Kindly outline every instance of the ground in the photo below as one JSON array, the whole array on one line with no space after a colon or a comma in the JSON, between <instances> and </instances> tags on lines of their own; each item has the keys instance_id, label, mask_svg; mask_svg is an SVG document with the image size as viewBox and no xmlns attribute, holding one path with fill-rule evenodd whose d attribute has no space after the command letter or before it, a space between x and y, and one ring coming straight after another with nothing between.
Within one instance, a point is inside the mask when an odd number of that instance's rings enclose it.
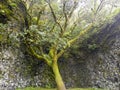
<instances>
[{"instance_id":1,"label":"ground","mask_svg":"<svg viewBox=\"0 0 120 90\"><path fill-rule=\"evenodd\" d=\"M28 88L20 89L16 89L19 90L57 90L55 89L51 89L43 88L35 87L37 88L30 87L26 87ZM66 89L69 90L109 90L107 89L103 89L91 88L72 88L70 89Z\"/></svg>"}]
</instances>

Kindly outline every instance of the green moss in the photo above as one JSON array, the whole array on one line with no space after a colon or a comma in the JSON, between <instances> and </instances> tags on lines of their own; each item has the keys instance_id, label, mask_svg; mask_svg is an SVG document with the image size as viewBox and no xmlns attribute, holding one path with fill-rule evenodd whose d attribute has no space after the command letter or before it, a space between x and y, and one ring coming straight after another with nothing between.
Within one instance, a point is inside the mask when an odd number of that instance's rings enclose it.
<instances>
[{"instance_id":1,"label":"green moss","mask_svg":"<svg viewBox=\"0 0 120 90\"><path fill-rule=\"evenodd\" d=\"M50 89L37 87L33 88L35 87L26 87L28 88L20 89L16 89L19 90L57 90L54 88L55 89ZM66 89L69 90L109 90L107 89L103 89L91 88L72 88L70 89Z\"/></svg>"},{"instance_id":2,"label":"green moss","mask_svg":"<svg viewBox=\"0 0 120 90\"><path fill-rule=\"evenodd\" d=\"M0 69L0 78L2 78L2 71Z\"/></svg>"},{"instance_id":3,"label":"green moss","mask_svg":"<svg viewBox=\"0 0 120 90\"><path fill-rule=\"evenodd\" d=\"M3 24L0 23L0 42L2 43L7 41L7 37L8 35L7 36L8 32L5 30L7 29L7 25Z\"/></svg>"},{"instance_id":4,"label":"green moss","mask_svg":"<svg viewBox=\"0 0 120 90\"><path fill-rule=\"evenodd\" d=\"M120 56L120 52L118 52L118 56Z\"/></svg>"},{"instance_id":5,"label":"green moss","mask_svg":"<svg viewBox=\"0 0 120 90\"><path fill-rule=\"evenodd\" d=\"M5 17L9 19L10 19L13 14L13 12L11 8L13 7L11 6L10 6L8 2L4 3L1 3L0 1L0 16L2 17L3 16L2 20L3 19L5 18ZM5 1L4 0L4 2L5 2Z\"/></svg>"},{"instance_id":6,"label":"green moss","mask_svg":"<svg viewBox=\"0 0 120 90\"><path fill-rule=\"evenodd\" d=\"M98 47L98 45L94 43L95 44L90 44L88 45L88 49L93 51L97 49Z\"/></svg>"},{"instance_id":7,"label":"green moss","mask_svg":"<svg viewBox=\"0 0 120 90\"><path fill-rule=\"evenodd\" d=\"M15 75L10 73L8 74L11 79L14 79L15 77Z\"/></svg>"},{"instance_id":8,"label":"green moss","mask_svg":"<svg viewBox=\"0 0 120 90\"><path fill-rule=\"evenodd\" d=\"M99 64L97 65L102 65L104 63L102 59L103 58L99 58L97 63Z\"/></svg>"},{"instance_id":9,"label":"green moss","mask_svg":"<svg viewBox=\"0 0 120 90\"><path fill-rule=\"evenodd\" d=\"M2 71L0 69L0 74L2 74Z\"/></svg>"}]
</instances>

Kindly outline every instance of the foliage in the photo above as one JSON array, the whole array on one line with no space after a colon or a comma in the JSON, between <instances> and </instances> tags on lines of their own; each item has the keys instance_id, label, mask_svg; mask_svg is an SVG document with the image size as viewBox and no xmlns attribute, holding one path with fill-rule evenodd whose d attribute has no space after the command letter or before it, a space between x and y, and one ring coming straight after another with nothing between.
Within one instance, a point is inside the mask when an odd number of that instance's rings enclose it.
<instances>
[{"instance_id":1,"label":"foliage","mask_svg":"<svg viewBox=\"0 0 120 90\"><path fill-rule=\"evenodd\" d=\"M8 36L6 34L8 33L6 31L7 25L4 25L0 23L0 42L6 42L7 38L6 36Z\"/></svg>"},{"instance_id":2,"label":"foliage","mask_svg":"<svg viewBox=\"0 0 120 90\"><path fill-rule=\"evenodd\" d=\"M46 2L43 0L38 2L37 0L33 2L31 1L30 0L27 4L32 3L32 7L34 8L31 8L30 12L32 11L31 15L33 18L33 25L30 26L29 30L25 30L25 33L29 33L30 34L29 39L28 41L32 43L34 42L35 45L39 45L45 46L47 42L47 45L48 43L50 47L47 47L48 49L54 46L56 46L57 51L58 50L63 49L66 47L70 47L71 43L69 42L74 38L78 38L79 34L78 34L91 24L93 24L94 28L93 29L97 26L97 28L100 26L104 24L104 22L108 20L110 19L110 15L112 16L112 13L108 12L104 7L108 7L105 5L109 5L106 0L106 2L103 0L103 2L96 2L92 1L88 3L86 1L77 3L79 2L77 1L73 3L76 3L70 6L68 5L70 2L69 0L65 2L57 3L53 1L51 2ZM111 6L110 6L107 8L115 8ZM79 16L74 16L75 14L79 14ZM101 5L101 4L105 4L102 8ZM80 8L78 4L82 5L81 6ZM71 10L73 6L74 10ZM74 11L78 9L80 10L76 11ZM31 4L28 6L30 7ZM112 2L113 1L109 2L112 3ZM94 3L95 5L95 6L93 5ZM97 31L99 29L95 30ZM88 12L85 11L87 10ZM83 5L84 4L86 5ZM40 11L37 11L38 10ZM102 16L103 15L105 16ZM90 16L92 17L89 17ZM109 19L108 18L109 16ZM76 20L77 19L79 20ZM99 21L100 20L102 21Z\"/></svg>"},{"instance_id":3,"label":"foliage","mask_svg":"<svg viewBox=\"0 0 120 90\"><path fill-rule=\"evenodd\" d=\"M88 45L88 49L89 49L93 51L97 49L98 47L98 45L94 44L90 44Z\"/></svg>"}]
</instances>

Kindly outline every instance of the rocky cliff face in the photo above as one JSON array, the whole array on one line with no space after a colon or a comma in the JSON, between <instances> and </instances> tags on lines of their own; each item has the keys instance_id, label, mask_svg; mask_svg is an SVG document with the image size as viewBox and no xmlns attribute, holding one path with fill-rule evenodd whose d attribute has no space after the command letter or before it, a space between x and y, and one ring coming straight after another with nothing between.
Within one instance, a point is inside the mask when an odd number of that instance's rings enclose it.
<instances>
[{"instance_id":1,"label":"rocky cliff face","mask_svg":"<svg viewBox=\"0 0 120 90\"><path fill-rule=\"evenodd\" d=\"M68 61L68 58L63 63L61 59L61 71L65 81L66 81L66 86L71 87L93 87L102 88L106 88L110 90L119 90L120 88L120 14L118 15L117 15L113 21L115 21L111 24L108 24L104 27L102 29L99 33L95 34L88 39L89 40L84 41L82 46L75 49L73 49L69 52L71 52L71 56L68 56L70 57ZM64 65L65 67L62 66Z\"/></svg>"},{"instance_id":2,"label":"rocky cliff face","mask_svg":"<svg viewBox=\"0 0 120 90\"><path fill-rule=\"evenodd\" d=\"M105 87L110 89L111 90L119 90L120 88L120 13L119 15L115 17L115 22L112 24L107 25L107 27L103 28L100 32L96 37L97 38L96 41L99 46L101 44L100 48L97 52L97 53L91 55L90 53L90 56L88 58L87 66L90 71L91 75L90 74L91 78L91 82L93 86L98 87Z\"/></svg>"},{"instance_id":3,"label":"rocky cliff face","mask_svg":"<svg viewBox=\"0 0 120 90\"><path fill-rule=\"evenodd\" d=\"M64 80L67 87L93 87L104 88L108 88L111 90L119 90L120 88L120 37L120 15L116 16L113 23L111 24L106 25L100 32L90 37L86 42L87 44L84 45L75 49L67 56L69 56L68 58L65 54L64 56L59 62L60 66L60 70ZM55 84L52 72L50 68L42 62L35 59L34 57L30 56L25 52L23 47L15 47L0 43L1 44L0 49L0 86L1 90L14 90L15 88L19 88L29 86L55 87ZM17 23L21 22L22 26L26 25L25 24L25 19L24 22L20 21ZM5 17L5 21L4 24L6 22L6 18ZM19 26L17 27L21 27L21 25ZM20 29L22 28L17 28Z\"/></svg>"}]
</instances>

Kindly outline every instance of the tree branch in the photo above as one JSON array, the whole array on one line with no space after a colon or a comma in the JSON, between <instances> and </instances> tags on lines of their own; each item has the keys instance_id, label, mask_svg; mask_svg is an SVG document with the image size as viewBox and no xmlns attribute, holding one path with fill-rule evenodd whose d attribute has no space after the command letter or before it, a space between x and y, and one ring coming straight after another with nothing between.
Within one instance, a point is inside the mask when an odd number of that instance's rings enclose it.
<instances>
[{"instance_id":1,"label":"tree branch","mask_svg":"<svg viewBox=\"0 0 120 90\"><path fill-rule=\"evenodd\" d=\"M39 22L39 21L41 17L42 12L45 10L46 5L42 7L42 8L38 13L36 25L37 24L38 26Z\"/></svg>"},{"instance_id":2,"label":"tree branch","mask_svg":"<svg viewBox=\"0 0 120 90\"><path fill-rule=\"evenodd\" d=\"M28 47L28 48L32 55L39 59L40 60L44 60L44 57L41 55L37 54L31 46Z\"/></svg>"},{"instance_id":3,"label":"tree branch","mask_svg":"<svg viewBox=\"0 0 120 90\"><path fill-rule=\"evenodd\" d=\"M57 23L60 28L61 32L62 33L63 33L63 29L61 25L57 20L57 18L53 9L50 3L51 2L47 2L50 8L51 12L53 16L53 18L55 22L56 23Z\"/></svg>"},{"instance_id":4,"label":"tree branch","mask_svg":"<svg viewBox=\"0 0 120 90\"><path fill-rule=\"evenodd\" d=\"M55 22L50 31L51 32L53 32L55 27L56 27L57 22L56 24ZM58 19L60 20L62 17L62 16Z\"/></svg>"},{"instance_id":5,"label":"tree branch","mask_svg":"<svg viewBox=\"0 0 120 90\"><path fill-rule=\"evenodd\" d=\"M69 18L71 18L72 15L77 6L77 4L78 3L74 2L74 5L68 17Z\"/></svg>"},{"instance_id":6,"label":"tree branch","mask_svg":"<svg viewBox=\"0 0 120 90\"><path fill-rule=\"evenodd\" d=\"M104 0L101 0L99 5L98 6L96 10L95 15L100 11L103 4Z\"/></svg>"},{"instance_id":7,"label":"tree branch","mask_svg":"<svg viewBox=\"0 0 120 90\"><path fill-rule=\"evenodd\" d=\"M70 44L74 43L78 38L86 34L87 32L88 34L88 32L93 26L93 24L90 24L88 27L83 30L74 38L69 41Z\"/></svg>"},{"instance_id":8,"label":"tree branch","mask_svg":"<svg viewBox=\"0 0 120 90\"><path fill-rule=\"evenodd\" d=\"M40 55L36 53L34 49L29 45L27 43L27 48L28 48L31 54L32 55L38 59L41 60L45 61L50 67L52 63L53 62L49 59L51 58L48 58L48 55L44 54Z\"/></svg>"},{"instance_id":9,"label":"tree branch","mask_svg":"<svg viewBox=\"0 0 120 90\"><path fill-rule=\"evenodd\" d=\"M64 31L65 31L67 26L68 20L68 19L65 8L66 4L66 0L63 4L63 13L65 18L64 27Z\"/></svg>"},{"instance_id":10,"label":"tree branch","mask_svg":"<svg viewBox=\"0 0 120 90\"><path fill-rule=\"evenodd\" d=\"M62 56L65 51L65 49L62 49L57 55L58 58ZM67 47L68 46L64 47L67 48Z\"/></svg>"}]
</instances>

